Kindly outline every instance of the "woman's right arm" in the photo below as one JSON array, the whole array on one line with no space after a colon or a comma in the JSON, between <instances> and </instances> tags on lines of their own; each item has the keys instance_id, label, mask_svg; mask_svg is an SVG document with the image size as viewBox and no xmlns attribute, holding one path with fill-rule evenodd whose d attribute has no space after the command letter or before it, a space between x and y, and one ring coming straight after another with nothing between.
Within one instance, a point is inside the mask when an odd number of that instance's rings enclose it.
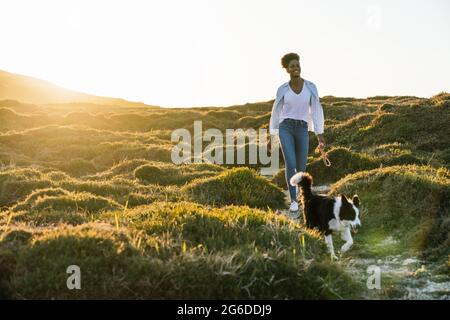
<instances>
[{"instance_id":1,"label":"woman's right arm","mask_svg":"<svg viewBox=\"0 0 450 320\"><path fill-rule=\"evenodd\" d=\"M281 87L277 89L276 96L276 97L273 104L271 114L269 125L269 134L267 140L267 149L270 153L271 151L271 141L278 133L279 112L280 112L278 105L279 103L279 96Z\"/></svg>"},{"instance_id":2,"label":"woman's right arm","mask_svg":"<svg viewBox=\"0 0 450 320\"><path fill-rule=\"evenodd\" d=\"M278 133L279 111L280 112L278 104L279 104L279 96L280 88L278 88L274 102L272 108L270 121L269 126L269 131L271 136L273 135L277 135Z\"/></svg>"}]
</instances>

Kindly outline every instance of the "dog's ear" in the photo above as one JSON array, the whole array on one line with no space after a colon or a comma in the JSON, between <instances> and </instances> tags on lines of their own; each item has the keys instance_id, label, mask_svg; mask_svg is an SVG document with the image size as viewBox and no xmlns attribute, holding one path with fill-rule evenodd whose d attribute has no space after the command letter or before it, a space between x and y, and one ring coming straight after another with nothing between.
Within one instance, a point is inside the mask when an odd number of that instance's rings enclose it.
<instances>
[{"instance_id":1,"label":"dog's ear","mask_svg":"<svg viewBox=\"0 0 450 320\"><path fill-rule=\"evenodd\" d=\"M355 194L352 199L353 204L357 207L359 208L360 202L360 200L357 194Z\"/></svg>"},{"instance_id":2,"label":"dog's ear","mask_svg":"<svg viewBox=\"0 0 450 320\"><path fill-rule=\"evenodd\" d=\"M343 194L341 194L342 203L348 203L348 201L345 195Z\"/></svg>"}]
</instances>

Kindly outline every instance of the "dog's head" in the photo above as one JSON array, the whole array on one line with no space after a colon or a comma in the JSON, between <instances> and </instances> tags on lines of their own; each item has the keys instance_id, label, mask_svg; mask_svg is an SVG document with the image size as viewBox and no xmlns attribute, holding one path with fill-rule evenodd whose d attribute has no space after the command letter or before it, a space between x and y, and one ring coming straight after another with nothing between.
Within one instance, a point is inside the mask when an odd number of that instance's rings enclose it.
<instances>
[{"instance_id":1,"label":"dog's head","mask_svg":"<svg viewBox=\"0 0 450 320\"><path fill-rule=\"evenodd\" d=\"M354 229L358 226L361 226L361 222L359 218L359 214L360 200L357 194L353 196L352 200L348 200L343 193L341 196L341 206L339 212L339 217L342 222L350 226Z\"/></svg>"}]
</instances>

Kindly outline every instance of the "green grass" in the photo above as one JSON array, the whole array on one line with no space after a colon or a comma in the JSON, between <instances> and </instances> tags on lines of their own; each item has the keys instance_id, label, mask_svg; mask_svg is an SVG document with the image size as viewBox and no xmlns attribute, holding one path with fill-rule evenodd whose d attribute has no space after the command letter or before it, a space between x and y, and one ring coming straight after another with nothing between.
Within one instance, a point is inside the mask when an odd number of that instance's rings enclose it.
<instances>
[{"instance_id":1,"label":"green grass","mask_svg":"<svg viewBox=\"0 0 450 320\"><path fill-rule=\"evenodd\" d=\"M327 151L328 157L331 162L330 168L324 165L323 160L319 154L314 154L314 157L308 157L307 171L314 177L314 181L316 185L336 183L336 182L347 175L361 171L392 166L397 165L426 164L426 159L413 156L410 150L405 148L398 144L391 144L381 145L374 148L366 149L365 152L358 152L345 147L333 147ZM282 188L286 188L285 172L282 168L271 180L273 183Z\"/></svg>"},{"instance_id":2,"label":"green grass","mask_svg":"<svg viewBox=\"0 0 450 320\"><path fill-rule=\"evenodd\" d=\"M284 195L281 189L268 181L264 178L256 174L256 172L248 168L235 168L226 171L215 177L197 179L182 188L183 192L194 201L205 204L220 205L227 205L231 204L246 205L259 208L280 208L284 206Z\"/></svg>"},{"instance_id":3,"label":"green grass","mask_svg":"<svg viewBox=\"0 0 450 320\"><path fill-rule=\"evenodd\" d=\"M157 163L155 164L147 164L137 167L134 172L134 176L139 180L146 184L169 185L183 185L197 178L204 177L209 177L217 175L220 172L224 170L222 167L212 164L202 164L178 165Z\"/></svg>"},{"instance_id":4,"label":"green grass","mask_svg":"<svg viewBox=\"0 0 450 320\"><path fill-rule=\"evenodd\" d=\"M333 299L367 297L361 282L347 269L345 256L339 263L330 263L323 241L316 233L273 213L273 209L285 207L282 189L286 188L283 169L272 179L263 178L255 172L262 164L249 164L249 140L238 148L245 148L246 163L220 166L208 164L175 165L171 163L172 129L187 128L192 134L194 120L202 120L204 129L267 128L273 101L262 102L221 108L159 108L111 106L78 103L46 106L30 105L14 101L0 101L0 297L9 299L46 298L204 299L219 298ZM311 132L308 167L316 185L333 183L332 195L359 193L363 223L348 258L379 259L394 255L418 255L429 269L448 275L449 247L449 197L450 130L449 93L441 93L428 99L407 96L379 96L362 99L326 96L322 98L326 122L325 136L332 167L326 168L314 150L317 145L317 138ZM82 269L82 291L69 291L66 287L66 267L77 263ZM403 279L387 279L389 294L375 294L372 298L402 297L404 289ZM342 243L336 236L336 248Z\"/></svg>"},{"instance_id":5,"label":"green grass","mask_svg":"<svg viewBox=\"0 0 450 320\"><path fill-rule=\"evenodd\" d=\"M450 114L446 103L424 104L398 105L387 108L385 106L373 114L376 116L365 126L361 127L357 130L346 130L342 132L337 128L332 128L328 135L329 141L343 145L349 144L355 147L360 148L368 147L382 143L395 143L393 142L407 143L414 145L416 150L431 152L437 149L446 149L450 147L450 140L445 138L450 134L450 130L446 124L450 121Z\"/></svg>"},{"instance_id":6,"label":"green grass","mask_svg":"<svg viewBox=\"0 0 450 320\"><path fill-rule=\"evenodd\" d=\"M84 180L71 177L64 173L55 171L40 170L32 168L20 168L12 166L0 173L0 182L2 182L2 187L0 190L0 205L4 208L12 208L16 205L16 210L31 209L31 203L35 203L37 197L42 196L47 193L52 196L64 196L65 200L53 198L51 202L55 204L45 203L42 199L39 208L47 205L52 208L59 208L64 209L63 202L72 209L77 207L82 203L81 207L87 208L91 211L96 208L100 210L103 205L88 205L85 200L81 201L76 194L88 193L92 199L103 199L104 205L108 208L107 202L115 203L123 205L128 201L130 207L150 203L163 200L176 201L184 196L176 185L170 186L148 185L144 185L135 180L126 179L119 175L109 179ZM205 166L198 168L201 169L207 167Z\"/></svg>"},{"instance_id":7,"label":"green grass","mask_svg":"<svg viewBox=\"0 0 450 320\"><path fill-rule=\"evenodd\" d=\"M88 223L74 227L61 225L55 228L39 232L17 227L3 232L0 242L1 277L0 284L4 298L73 299L87 298L158 299L199 299L212 298L225 299L267 298L284 299L331 299L355 296L360 289L338 265L329 263L324 244L318 236L283 218L263 211L246 207L228 207L213 209L196 204L184 203L156 203L149 206L143 206L120 213L121 227L117 229L109 223ZM81 290L70 291L66 287L67 274L65 269L72 264L80 266L82 274ZM104 213L105 222L112 219L116 212ZM302 234L305 240L304 246L299 242Z\"/></svg>"}]
</instances>

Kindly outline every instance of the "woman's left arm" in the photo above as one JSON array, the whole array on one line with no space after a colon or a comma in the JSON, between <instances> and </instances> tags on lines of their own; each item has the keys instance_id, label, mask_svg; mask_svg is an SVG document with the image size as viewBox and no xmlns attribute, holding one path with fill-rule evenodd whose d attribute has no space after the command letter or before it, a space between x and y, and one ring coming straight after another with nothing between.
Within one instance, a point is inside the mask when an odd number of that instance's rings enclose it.
<instances>
[{"instance_id":1,"label":"woman's left arm","mask_svg":"<svg viewBox=\"0 0 450 320\"><path fill-rule=\"evenodd\" d=\"M318 144L319 144L319 148L324 148L325 146L325 140L323 134L317 134Z\"/></svg>"},{"instance_id":2,"label":"woman's left arm","mask_svg":"<svg viewBox=\"0 0 450 320\"><path fill-rule=\"evenodd\" d=\"M317 88L313 83L314 92L315 98L314 96L313 102L311 105L311 110L312 118L314 126L314 131L318 139L319 147L323 148L325 145L325 140L323 135L324 131L324 114L322 106L320 102L320 100Z\"/></svg>"}]
</instances>

